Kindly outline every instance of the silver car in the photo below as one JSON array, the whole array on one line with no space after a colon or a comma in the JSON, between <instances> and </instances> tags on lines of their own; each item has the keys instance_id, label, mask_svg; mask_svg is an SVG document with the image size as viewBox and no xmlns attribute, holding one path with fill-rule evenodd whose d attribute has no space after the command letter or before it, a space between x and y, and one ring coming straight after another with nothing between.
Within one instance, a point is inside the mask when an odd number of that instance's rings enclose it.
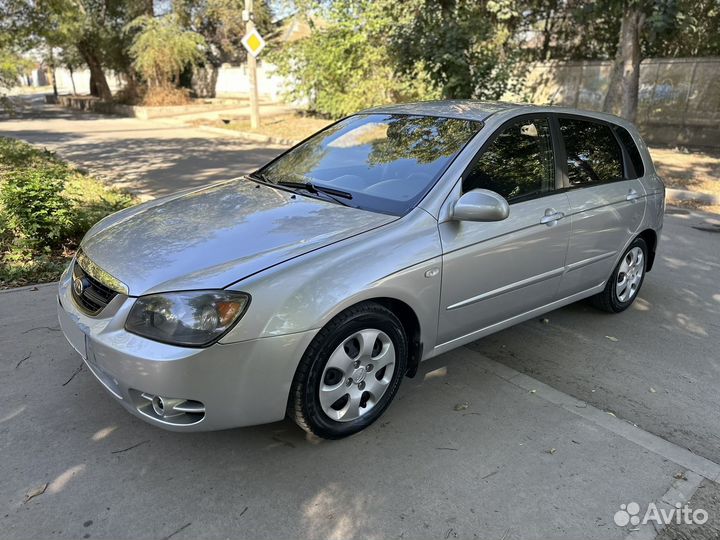
<instances>
[{"instance_id":1,"label":"silver car","mask_svg":"<svg viewBox=\"0 0 720 540\"><path fill-rule=\"evenodd\" d=\"M420 362L517 323L587 297L605 311L620 312L632 304L655 257L664 213L664 188L635 126L613 116L567 109L465 101L447 101L396 105L368 110L339 121L292 148L253 174L146 203L105 218L89 231L59 284L58 313L64 334L102 385L131 413L155 425L178 431L214 430L277 421L288 415L307 431L324 438L341 438L367 427L387 409L403 378L414 376Z\"/></svg>"}]
</instances>

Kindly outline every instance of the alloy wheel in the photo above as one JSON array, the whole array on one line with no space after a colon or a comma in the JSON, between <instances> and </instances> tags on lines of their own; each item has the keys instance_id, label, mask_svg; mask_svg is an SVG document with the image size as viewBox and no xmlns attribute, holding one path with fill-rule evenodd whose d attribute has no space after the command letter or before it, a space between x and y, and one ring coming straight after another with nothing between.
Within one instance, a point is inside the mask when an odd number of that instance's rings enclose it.
<instances>
[{"instance_id":1,"label":"alloy wheel","mask_svg":"<svg viewBox=\"0 0 720 540\"><path fill-rule=\"evenodd\" d=\"M347 337L331 354L323 372L319 392L320 403L323 411L330 419L342 422L348 422L356 419L373 409L385 394L393 377L396 358L395 346L389 336L383 331L376 329L363 329Z\"/></svg>"},{"instance_id":2,"label":"alloy wheel","mask_svg":"<svg viewBox=\"0 0 720 540\"><path fill-rule=\"evenodd\" d=\"M644 257L643 250L639 247L635 247L626 253L618 271L615 289L616 296L619 301L625 303L632 299L635 295L641 282L644 270Z\"/></svg>"}]
</instances>

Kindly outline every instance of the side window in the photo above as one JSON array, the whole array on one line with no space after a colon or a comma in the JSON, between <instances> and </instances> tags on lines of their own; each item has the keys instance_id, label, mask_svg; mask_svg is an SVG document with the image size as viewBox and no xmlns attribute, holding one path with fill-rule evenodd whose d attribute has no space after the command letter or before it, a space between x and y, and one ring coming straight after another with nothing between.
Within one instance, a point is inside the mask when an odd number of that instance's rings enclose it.
<instances>
[{"instance_id":1,"label":"side window","mask_svg":"<svg viewBox=\"0 0 720 540\"><path fill-rule=\"evenodd\" d=\"M634 170L629 171L631 174L628 179L640 178L644 176L644 167L642 158L635 142L629 132L625 128L618 126L614 126L615 131L622 144L627 151L631 163Z\"/></svg>"},{"instance_id":2,"label":"side window","mask_svg":"<svg viewBox=\"0 0 720 540\"><path fill-rule=\"evenodd\" d=\"M559 123L566 149L569 182L573 186L578 186L608 182L623 179L622 153L615 137L609 126L600 123L566 118L560 118Z\"/></svg>"},{"instance_id":3,"label":"side window","mask_svg":"<svg viewBox=\"0 0 720 540\"><path fill-rule=\"evenodd\" d=\"M478 188L488 189L502 195L510 202L530 198L554 189L555 185L555 170L548 119L539 118L521 120L504 129L465 174L462 183L463 193Z\"/></svg>"}]
</instances>

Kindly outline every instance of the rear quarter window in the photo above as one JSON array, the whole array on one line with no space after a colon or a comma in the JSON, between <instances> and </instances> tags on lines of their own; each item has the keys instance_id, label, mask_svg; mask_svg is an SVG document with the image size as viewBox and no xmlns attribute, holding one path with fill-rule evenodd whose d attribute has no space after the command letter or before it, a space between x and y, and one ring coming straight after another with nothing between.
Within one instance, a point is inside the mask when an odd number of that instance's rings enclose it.
<instances>
[{"instance_id":1,"label":"rear quarter window","mask_svg":"<svg viewBox=\"0 0 720 540\"><path fill-rule=\"evenodd\" d=\"M642 158L638 148L634 140L630 134L625 128L615 125L614 129L621 143L625 148L629 157L632 169L627 171L629 179L639 178L645 176L644 166Z\"/></svg>"}]
</instances>

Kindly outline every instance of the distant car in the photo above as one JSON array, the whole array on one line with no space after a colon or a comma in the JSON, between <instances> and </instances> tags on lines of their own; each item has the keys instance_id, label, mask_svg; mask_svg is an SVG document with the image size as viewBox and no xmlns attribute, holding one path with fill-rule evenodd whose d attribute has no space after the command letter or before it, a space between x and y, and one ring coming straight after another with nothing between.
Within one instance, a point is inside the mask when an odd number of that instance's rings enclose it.
<instances>
[{"instance_id":1,"label":"distant car","mask_svg":"<svg viewBox=\"0 0 720 540\"><path fill-rule=\"evenodd\" d=\"M86 234L78 253L60 280L58 312L63 333L107 390L131 413L157 426L182 431L212 430L277 421L288 415L304 429L324 438L341 438L367 427L387 409L405 375L413 377L422 361L502 329L589 296L605 311L620 312L632 304L654 259L663 222L664 188L635 126L613 116L567 109L464 101L448 101L396 105L363 111L327 127L250 175L143 204L103 219Z\"/></svg>"}]
</instances>

